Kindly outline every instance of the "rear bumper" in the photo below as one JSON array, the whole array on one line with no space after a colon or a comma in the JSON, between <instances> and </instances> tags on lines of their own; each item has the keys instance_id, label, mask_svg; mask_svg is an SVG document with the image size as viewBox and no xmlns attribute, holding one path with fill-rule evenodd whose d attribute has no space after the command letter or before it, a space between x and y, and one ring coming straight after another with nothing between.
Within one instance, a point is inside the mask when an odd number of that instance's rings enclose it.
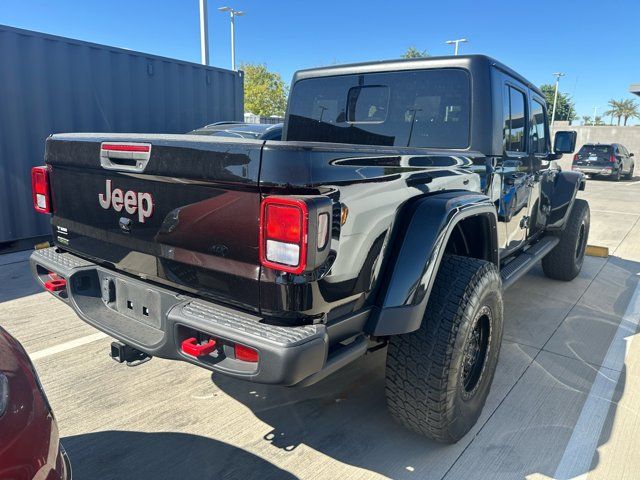
<instances>
[{"instance_id":1,"label":"rear bumper","mask_svg":"<svg viewBox=\"0 0 640 480\"><path fill-rule=\"evenodd\" d=\"M608 167L597 167L593 166L587 167L585 166L575 165L571 167L573 171L579 172L590 175L596 175L609 176L614 174L619 169Z\"/></svg>"},{"instance_id":2,"label":"rear bumper","mask_svg":"<svg viewBox=\"0 0 640 480\"><path fill-rule=\"evenodd\" d=\"M182 294L108 269L53 247L35 251L30 258L32 273L41 284L47 281L50 271L66 280L66 289L51 293L71 306L84 321L107 334L152 356L186 361L211 370L258 383L292 385L300 383L312 383L311 379L323 377L322 373L336 368L335 355L329 356L329 337L326 325L311 325L296 327L284 327L267 324L260 317ZM183 340L194 336L215 339L218 346L214 354L196 357L184 353L180 346ZM346 347L339 351L340 363L356 358L366 352L367 344L363 336ZM242 361L235 358L233 346L237 343L248 346L258 351L259 361L255 363Z\"/></svg>"}]
</instances>

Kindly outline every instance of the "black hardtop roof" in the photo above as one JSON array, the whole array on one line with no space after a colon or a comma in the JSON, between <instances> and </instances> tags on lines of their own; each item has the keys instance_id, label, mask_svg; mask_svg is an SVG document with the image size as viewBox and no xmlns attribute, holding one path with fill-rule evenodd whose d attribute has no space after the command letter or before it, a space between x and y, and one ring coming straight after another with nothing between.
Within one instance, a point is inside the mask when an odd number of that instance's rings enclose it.
<instances>
[{"instance_id":1,"label":"black hardtop roof","mask_svg":"<svg viewBox=\"0 0 640 480\"><path fill-rule=\"evenodd\" d=\"M486 55L460 55L458 56L442 56L411 59L398 59L329 66L297 71L294 75L292 85L299 80L319 77L383 72L437 68L463 68L472 72L477 69L486 69L492 65L526 85L542 97L542 92L533 84L515 71L498 61Z\"/></svg>"}]
</instances>

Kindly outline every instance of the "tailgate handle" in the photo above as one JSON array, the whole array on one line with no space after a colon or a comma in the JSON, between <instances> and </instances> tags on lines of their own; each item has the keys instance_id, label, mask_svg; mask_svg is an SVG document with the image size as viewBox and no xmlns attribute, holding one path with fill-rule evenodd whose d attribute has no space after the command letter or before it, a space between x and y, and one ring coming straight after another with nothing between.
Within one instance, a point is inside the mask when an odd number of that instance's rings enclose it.
<instances>
[{"instance_id":1,"label":"tailgate handle","mask_svg":"<svg viewBox=\"0 0 640 480\"><path fill-rule=\"evenodd\" d=\"M114 170L140 172L144 171L150 158L151 150L151 144L147 143L140 143L128 142L124 143L116 142L102 142L100 149L100 160L102 168Z\"/></svg>"}]
</instances>

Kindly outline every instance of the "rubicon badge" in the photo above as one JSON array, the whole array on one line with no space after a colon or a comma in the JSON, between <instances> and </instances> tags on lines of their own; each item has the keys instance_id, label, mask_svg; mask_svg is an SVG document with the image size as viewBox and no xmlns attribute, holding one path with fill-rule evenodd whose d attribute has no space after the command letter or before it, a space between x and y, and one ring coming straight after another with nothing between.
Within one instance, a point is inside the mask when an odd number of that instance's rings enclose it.
<instances>
[{"instance_id":1,"label":"rubicon badge","mask_svg":"<svg viewBox=\"0 0 640 480\"><path fill-rule=\"evenodd\" d=\"M128 213L132 215L137 212L139 222L144 223L153 214L154 208L153 196L149 193L137 192L130 190L124 192L119 188L112 189L112 180L106 179L106 192L98 194L100 206L105 209L113 208L116 212L120 212L124 209Z\"/></svg>"}]
</instances>

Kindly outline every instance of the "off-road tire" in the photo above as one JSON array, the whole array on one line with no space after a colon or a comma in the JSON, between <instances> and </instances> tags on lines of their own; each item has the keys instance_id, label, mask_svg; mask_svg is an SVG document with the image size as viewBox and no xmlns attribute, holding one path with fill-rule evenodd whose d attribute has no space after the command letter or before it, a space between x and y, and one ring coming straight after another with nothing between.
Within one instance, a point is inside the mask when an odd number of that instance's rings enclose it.
<instances>
[{"instance_id":1,"label":"off-road tire","mask_svg":"<svg viewBox=\"0 0 640 480\"><path fill-rule=\"evenodd\" d=\"M569 216L565 229L559 234L560 240L558 244L542 259L542 267L544 272L547 277L558 280L569 281L574 279L579 274L583 264L585 251L588 238L590 223L590 209L587 201L580 199L576 199Z\"/></svg>"},{"instance_id":2,"label":"off-road tire","mask_svg":"<svg viewBox=\"0 0 640 480\"><path fill-rule=\"evenodd\" d=\"M490 389L498 359L503 330L503 307L500 275L495 265L486 261L453 255L444 255L428 301L421 327L415 332L391 337L388 345L386 372L386 397L389 410L400 423L412 430L441 442L452 443L463 437L473 426L480 415ZM468 369L469 348L475 345L486 345L481 363L473 364L474 371ZM476 327L482 325L485 332L484 342L474 342ZM475 379L474 383L465 383Z\"/></svg>"}]
</instances>

